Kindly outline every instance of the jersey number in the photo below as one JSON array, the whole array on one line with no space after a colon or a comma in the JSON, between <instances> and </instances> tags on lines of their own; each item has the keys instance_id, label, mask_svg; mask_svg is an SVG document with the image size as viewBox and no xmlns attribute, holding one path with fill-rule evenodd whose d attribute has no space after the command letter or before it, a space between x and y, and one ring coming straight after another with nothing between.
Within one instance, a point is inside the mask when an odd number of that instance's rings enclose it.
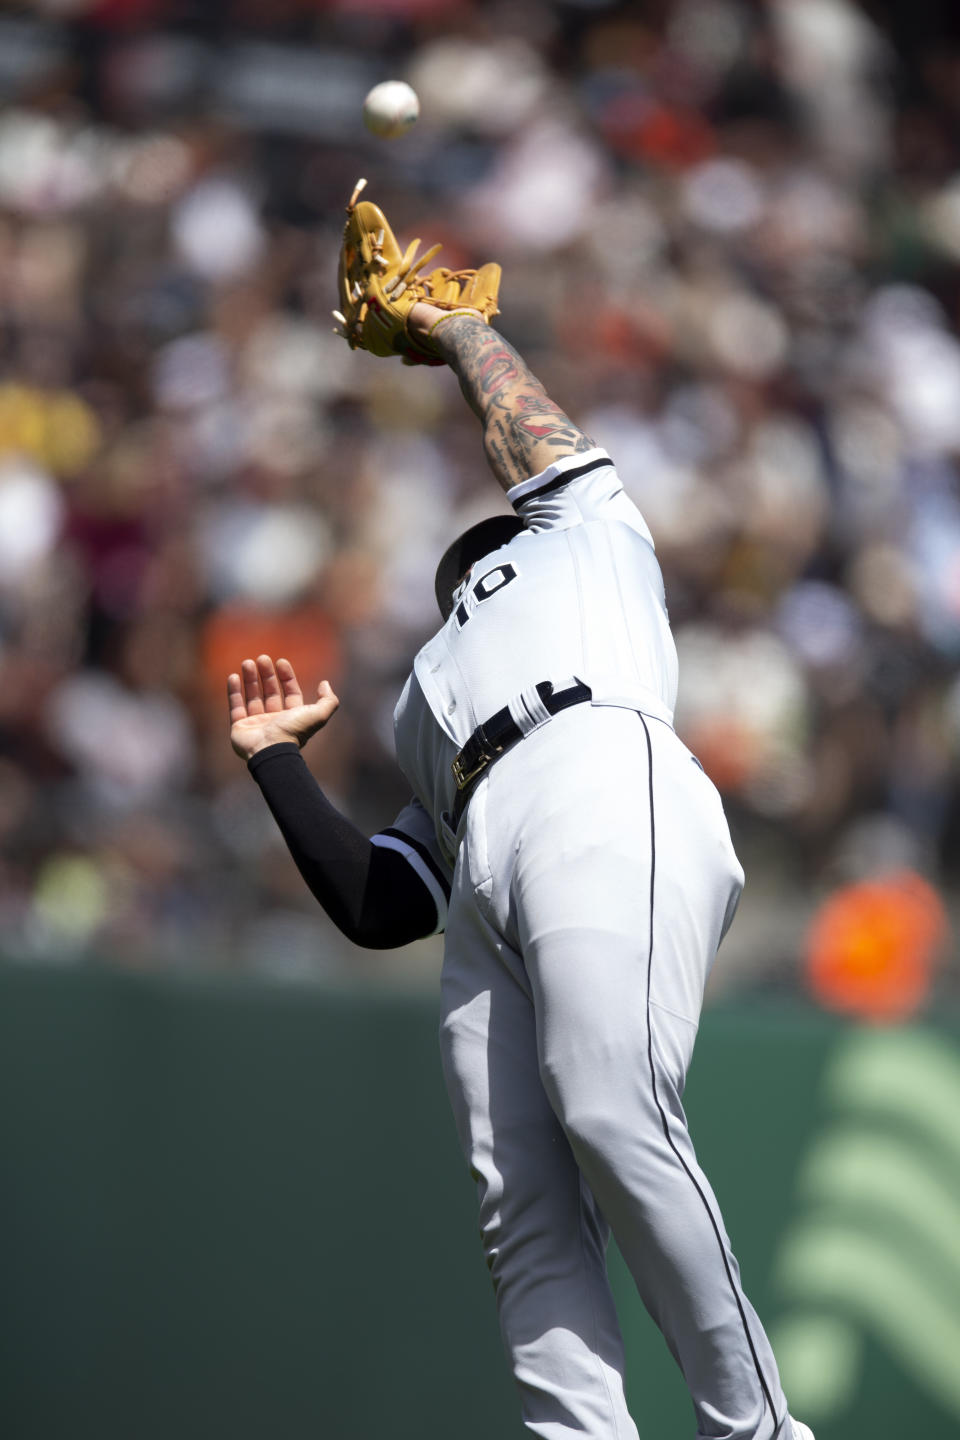
<instances>
[{"instance_id":1,"label":"jersey number","mask_svg":"<svg viewBox=\"0 0 960 1440\"><path fill-rule=\"evenodd\" d=\"M507 585L518 577L515 567L508 562L488 572L480 578L471 589L477 603L482 603L501 591ZM462 628L467 622L472 612L467 610L466 598L456 607L455 616L458 628Z\"/></svg>"}]
</instances>

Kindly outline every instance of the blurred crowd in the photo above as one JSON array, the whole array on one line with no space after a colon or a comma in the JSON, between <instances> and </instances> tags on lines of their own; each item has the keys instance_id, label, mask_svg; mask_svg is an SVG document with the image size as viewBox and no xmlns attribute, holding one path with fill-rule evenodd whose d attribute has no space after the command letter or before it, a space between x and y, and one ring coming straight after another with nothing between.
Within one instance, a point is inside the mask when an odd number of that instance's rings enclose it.
<instances>
[{"instance_id":1,"label":"blurred crowd","mask_svg":"<svg viewBox=\"0 0 960 1440\"><path fill-rule=\"evenodd\" d=\"M309 689L329 677L343 708L305 754L330 795L369 831L389 823L407 797L392 755L392 710L414 651L436 626L432 579L437 557L460 528L504 505L483 465L477 428L450 377L354 354L331 330L343 205L360 174L401 235L443 241L443 264L503 263L500 326L562 405L611 453L655 534L682 666L677 726L723 792L749 883L722 971L729 984L793 990L816 907L841 888L910 875L939 908L940 992L959 989L948 940L960 848L960 22L948 3L857 4L850 0L528 0L522 5L469 0L55 0L0 9L0 954L22 961L97 959L120 965L405 980L436 973L438 942L367 956L342 941L307 894L227 736L224 678L248 654L287 655ZM369 137L359 122L364 93L382 78L407 78L421 95L422 121L395 143Z\"/></svg>"}]
</instances>

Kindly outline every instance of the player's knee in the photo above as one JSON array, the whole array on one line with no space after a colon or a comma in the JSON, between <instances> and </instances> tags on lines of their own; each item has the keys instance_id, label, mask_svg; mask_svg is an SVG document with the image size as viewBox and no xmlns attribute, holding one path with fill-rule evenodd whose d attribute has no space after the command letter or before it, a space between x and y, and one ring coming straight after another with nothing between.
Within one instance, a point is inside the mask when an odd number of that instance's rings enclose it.
<instances>
[{"instance_id":1,"label":"player's knee","mask_svg":"<svg viewBox=\"0 0 960 1440\"><path fill-rule=\"evenodd\" d=\"M567 1106L560 1120L578 1159L588 1156L600 1161L612 1163L617 1152L618 1137L622 1132L622 1125L619 1118L606 1105L573 1103Z\"/></svg>"},{"instance_id":2,"label":"player's knee","mask_svg":"<svg viewBox=\"0 0 960 1440\"><path fill-rule=\"evenodd\" d=\"M636 1082L638 1060L635 1044L617 1045L610 1043L599 1046L583 1042L543 1047L539 1065L540 1077L553 1110L565 1128L589 1131L602 1130L609 1124L615 1124L633 1104L645 1104L645 1094Z\"/></svg>"},{"instance_id":3,"label":"player's knee","mask_svg":"<svg viewBox=\"0 0 960 1440\"><path fill-rule=\"evenodd\" d=\"M572 1094L561 1088L554 1108L579 1164L592 1169L594 1165L615 1169L622 1158L626 1147L636 1143L653 1124L653 1119L646 1116L644 1105L621 1109L612 1094L595 1092Z\"/></svg>"}]
</instances>

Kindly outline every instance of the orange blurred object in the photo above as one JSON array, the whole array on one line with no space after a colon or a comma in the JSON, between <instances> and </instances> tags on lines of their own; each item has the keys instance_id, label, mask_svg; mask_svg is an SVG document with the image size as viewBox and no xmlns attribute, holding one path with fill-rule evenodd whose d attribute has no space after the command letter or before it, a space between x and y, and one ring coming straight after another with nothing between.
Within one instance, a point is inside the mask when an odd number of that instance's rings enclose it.
<instances>
[{"instance_id":1,"label":"orange blurred object","mask_svg":"<svg viewBox=\"0 0 960 1440\"><path fill-rule=\"evenodd\" d=\"M241 604L227 606L213 613L205 624L202 637L202 662L206 682L210 691L219 693L225 687L228 674L239 670L242 659L267 653L275 660L282 657L289 660L310 700L318 680L325 678L335 685L341 666L341 649L334 625L325 611L315 604L309 603L294 608L274 611Z\"/></svg>"},{"instance_id":2,"label":"orange blurred object","mask_svg":"<svg viewBox=\"0 0 960 1440\"><path fill-rule=\"evenodd\" d=\"M651 103L643 94L626 93L608 104L601 118L601 128L610 146L620 153L669 169L684 170L704 160L716 152L716 139L708 123L695 111L658 102Z\"/></svg>"},{"instance_id":3,"label":"orange blurred object","mask_svg":"<svg viewBox=\"0 0 960 1440\"><path fill-rule=\"evenodd\" d=\"M709 717L700 723L689 725L683 732L683 741L696 756L707 775L721 793L730 794L740 790L756 771L758 756L757 738L747 725L732 717Z\"/></svg>"},{"instance_id":4,"label":"orange blurred object","mask_svg":"<svg viewBox=\"0 0 960 1440\"><path fill-rule=\"evenodd\" d=\"M826 1008L852 1014L874 1022L899 1021L914 1013L928 997L934 964L949 930L945 908L935 888L912 871L902 871L880 879L847 886L834 893L816 914L807 936L805 966L807 982L817 1001Z\"/></svg>"}]
</instances>

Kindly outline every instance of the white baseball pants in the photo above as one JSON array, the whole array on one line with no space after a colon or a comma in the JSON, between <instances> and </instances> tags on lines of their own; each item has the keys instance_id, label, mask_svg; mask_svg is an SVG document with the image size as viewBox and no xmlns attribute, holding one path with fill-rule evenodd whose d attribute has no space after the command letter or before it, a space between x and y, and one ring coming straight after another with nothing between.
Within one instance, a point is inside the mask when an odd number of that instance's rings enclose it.
<instances>
[{"instance_id":1,"label":"white baseball pants","mask_svg":"<svg viewBox=\"0 0 960 1440\"><path fill-rule=\"evenodd\" d=\"M611 1228L647 1308L666 1338L690 1389L701 1440L786 1440L791 1427L771 1348L741 1283L715 1197L696 1160L681 1102L709 968L744 881L715 788L667 724L631 711L583 704L557 716L504 754L477 788L464 815L446 936L441 1037L445 1075L463 1147L478 1185L482 1239L496 1294L502 1335L520 1392L526 1429L544 1439L637 1440L624 1398L622 1342L604 1265Z\"/></svg>"}]
</instances>

